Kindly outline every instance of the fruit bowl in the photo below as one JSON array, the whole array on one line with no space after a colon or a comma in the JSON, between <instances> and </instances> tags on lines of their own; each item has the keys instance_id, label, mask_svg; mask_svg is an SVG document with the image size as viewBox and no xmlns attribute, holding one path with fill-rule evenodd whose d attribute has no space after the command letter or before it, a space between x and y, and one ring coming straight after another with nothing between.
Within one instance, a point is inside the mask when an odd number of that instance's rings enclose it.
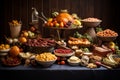
<instances>
[{"instance_id":1,"label":"fruit bowl","mask_svg":"<svg viewBox=\"0 0 120 80\"><path fill-rule=\"evenodd\" d=\"M81 21L83 25L84 26L91 27L95 27L99 25L101 25L99 24L103 21L96 18L87 18L82 20Z\"/></svg>"},{"instance_id":2,"label":"fruit bowl","mask_svg":"<svg viewBox=\"0 0 120 80\"><path fill-rule=\"evenodd\" d=\"M0 50L0 52L4 53L9 52L10 48L8 49Z\"/></svg>"}]
</instances>

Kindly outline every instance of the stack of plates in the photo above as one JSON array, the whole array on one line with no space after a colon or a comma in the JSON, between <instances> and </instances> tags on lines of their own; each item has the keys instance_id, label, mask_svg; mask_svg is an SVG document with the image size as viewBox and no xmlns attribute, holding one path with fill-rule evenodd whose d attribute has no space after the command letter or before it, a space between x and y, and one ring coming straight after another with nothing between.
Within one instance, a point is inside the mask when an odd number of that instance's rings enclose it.
<instances>
[{"instance_id":1,"label":"stack of plates","mask_svg":"<svg viewBox=\"0 0 120 80\"><path fill-rule=\"evenodd\" d=\"M10 49L6 49L4 50L0 50L0 56L4 56L7 55Z\"/></svg>"}]
</instances>

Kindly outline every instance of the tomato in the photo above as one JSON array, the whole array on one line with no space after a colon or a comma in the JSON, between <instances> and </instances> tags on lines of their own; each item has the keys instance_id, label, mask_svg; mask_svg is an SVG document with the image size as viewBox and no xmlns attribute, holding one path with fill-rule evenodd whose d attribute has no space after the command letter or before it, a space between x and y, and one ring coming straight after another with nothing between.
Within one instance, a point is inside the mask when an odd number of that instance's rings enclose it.
<instances>
[{"instance_id":1,"label":"tomato","mask_svg":"<svg viewBox=\"0 0 120 80\"><path fill-rule=\"evenodd\" d=\"M61 65L64 65L65 63L65 61L61 61Z\"/></svg>"}]
</instances>

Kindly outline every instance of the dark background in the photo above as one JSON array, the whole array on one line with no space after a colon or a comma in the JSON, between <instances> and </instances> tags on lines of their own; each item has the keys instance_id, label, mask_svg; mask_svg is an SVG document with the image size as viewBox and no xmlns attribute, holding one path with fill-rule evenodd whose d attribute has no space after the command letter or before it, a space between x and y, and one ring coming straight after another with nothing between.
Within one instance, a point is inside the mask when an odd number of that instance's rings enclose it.
<instances>
[{"instance_id":1,"label":"dark background","mask_svg":"<svg viewBox=\"0 0 120 80\"><path fill-rule=\"evenodd\" d=\"M32 9L31 11L32 6L36 8L39 12L41 12L43 11L47 18L48 17L49 17L53 11L59 11L62 9L69 9L67 10L71 13L77 13L79 17L83 18L90 17L96 17L101 19L102 20L101 27L105 28L109 28L116 31L120 36L120 29L119 31L120 23L120 13L119 2L112 0L1 0L0 3L0 42L4 40L3 37L4 39L3 35L5 35L9 36L10 34L8 22L14 19L20 20L21 18L23 25L23 29L27 27L31 21L31 17ZM69 76L71 75L71 71L66 70L65 73L61 71L57 73L54 69L53 72L49 71L47 72L51 74L47 74L46 75L47 71L41 70L41 73L38 69L34 71L28 70L10 70L6 71L2 70L1 73L1 79L7 79L9 78L14 79L21 80L25 78L27 79L30 78L33 80L37 78L41 78L42 80L43 75L45 75L53 79L54 77L59 80L63 77L66 76L66 80L68 79L72 79ZM95 70L99 73L95 74L91 74L92 72L96 72L94 70L90 70L86 72L86 70L74 70L77 72L73 72L74 75L72 75L73 79L77 79L76 75L80 74L79 76L81 79L82 80L81 76L85 76L86 77L84 80L89 78L93 78L99 80L104 80L102 79L108 80L112 79L117 80L119 79L119 70L107 70L108 71L100 70ZM50 34L47 32L53 32L49 30L42 31L43 30L42 27L43 21L40 20L40 32L41 30L45 36ZM120 44L120 37L117 37L116 41ZM16 74L16 76L14 75L12 74ZM68 75L65 75L63 74L67 74ZM43 78L46 79L47 77ZM87 73L88 77L86 75ZM96 77L93 76L95 75ZM17 77L20 76L19 78ZM116 72L118 71L118 73ZM54 75L53 73L54 71ZM7 74L9 75L6 75Z\"/></svg>"},{"instance_id":2,"label":"dark background","mask_svg":"<svg viewBox=\"0 0 120 80\"><path fill-rule=\"evenodd\" d=\"M30 8L35 7L38 11L39 13L43 12L44 13L46 17L50 17L51 13L55 11L60 11L62 9L66 9L70 12L68 13L77 13L80 18L94 17L98 18L102 20L101 27L105 28L109 28L113 30L118 32L118 34L120 34L119 30L120 24L119 20L120 16L119 7L119 3L112 0L4 0L0 2L0 21L0 40L2 40L3 36L4 35L5 35L9 36L10 34L8 22L14 19L21 20L22 20L23 25L22 27L23 29L29 26L29 24L31 21L31 17L32 9ZM49 35L50 30L45 30L43 31L42 26L43 22L43 21L40 20L39 28L41 32L43 32L43 35ZM118 43L119 41L119 36L117 39ZM53 32L52 30L51 32Z\"/></svg>"}]
</instances>

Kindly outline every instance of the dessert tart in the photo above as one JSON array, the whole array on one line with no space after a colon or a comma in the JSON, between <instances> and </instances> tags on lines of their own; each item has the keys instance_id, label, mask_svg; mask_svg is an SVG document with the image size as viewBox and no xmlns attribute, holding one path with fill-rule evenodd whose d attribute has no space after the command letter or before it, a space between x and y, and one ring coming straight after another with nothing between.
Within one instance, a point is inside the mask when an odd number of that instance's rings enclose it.
<instances>
[{"instance_id":1,"label":"dessert tart","mask_svg":"<svg viewBox=\"0 0 120 80\"><path fill-rule=\"evenodd\" d=\"M73 50L69 49L64 49L60 48L62 49L56 49L54 50L54 54L57 56L68 57L74 55L75 53Z\"/></svg>"},{"instance_id":2,"label":"dessert tart","mask_svg":"<svg viewBox=\"0 0 120 80\"><path fill-rule=\"evenodd\" d=\"M74 46L81 46L85 47L90 46L91 43L88 39L84 38L78 38L70 37L68 41L68 43L69 47Z\"/></svg>"}]
</instances>

